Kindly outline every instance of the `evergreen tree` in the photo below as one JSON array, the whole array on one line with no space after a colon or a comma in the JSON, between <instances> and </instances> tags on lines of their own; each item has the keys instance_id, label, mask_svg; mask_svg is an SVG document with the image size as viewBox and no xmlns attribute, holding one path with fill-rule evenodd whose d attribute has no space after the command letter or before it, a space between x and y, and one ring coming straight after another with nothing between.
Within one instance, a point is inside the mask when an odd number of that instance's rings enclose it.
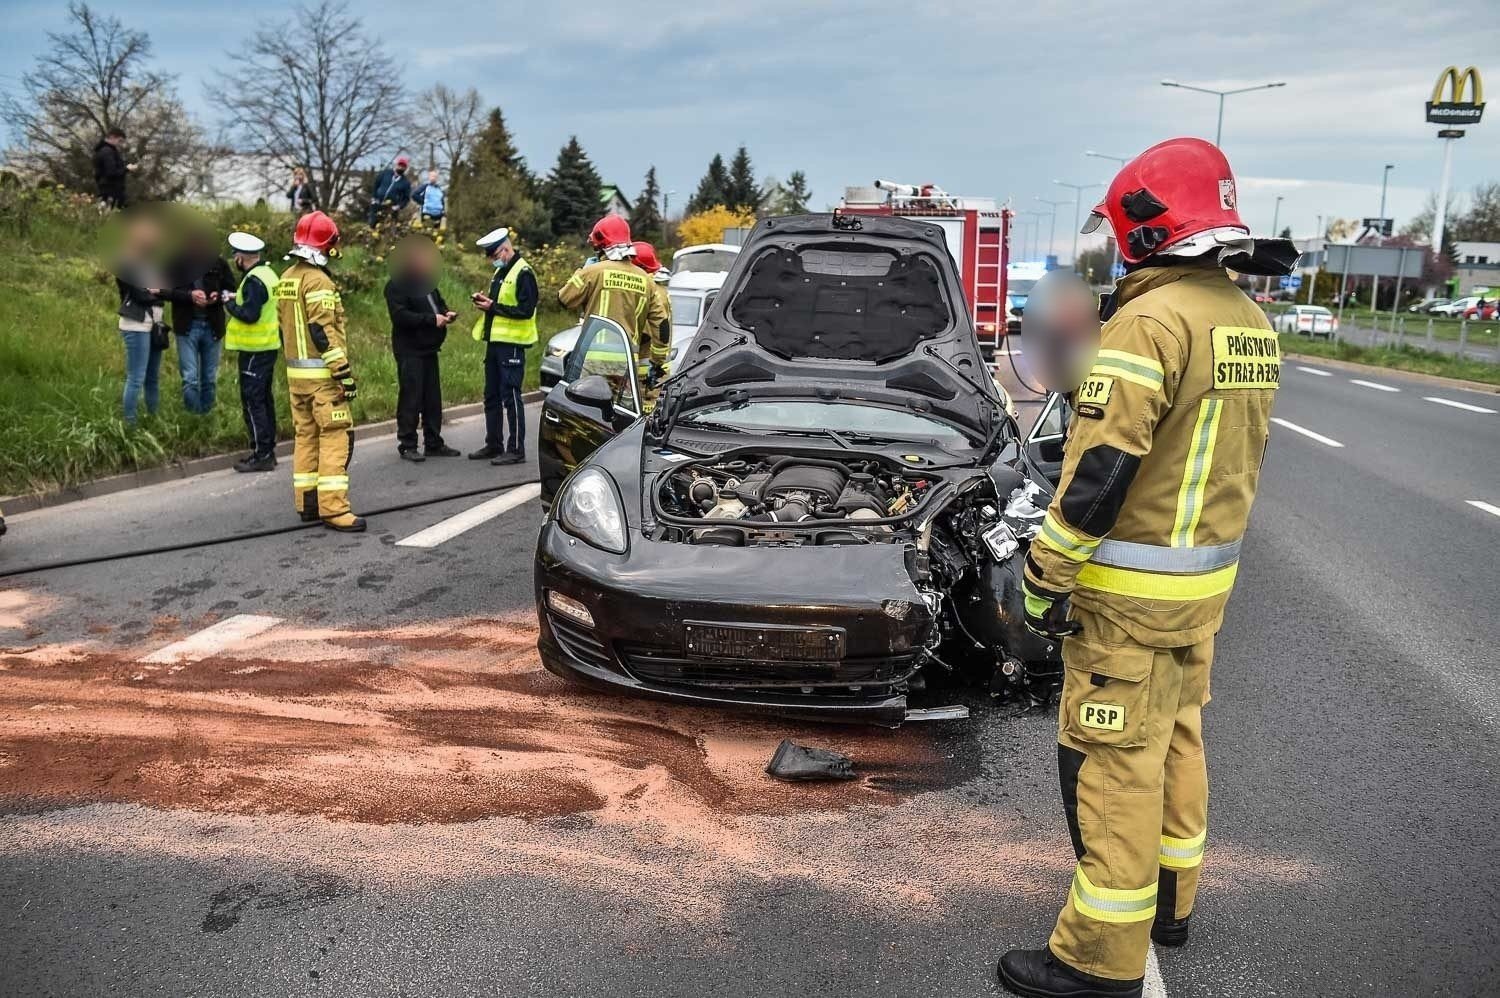
<instances>
[{"instance_id":1,"label":"evergreen tree","mask_svg":"<svg viewBox=\"0 0 1500 998\"><path fill-rule=\"evenodd\" d=\"M552 230L555 237L569 237L585 235L599 218L601 211L601 178L575 136L570 136L568 143L560 150L557 162L546 182L546 204L550 211Z\"/></svg>"},{"instance_id":2,"label":"evergreen tree","mask_svg":"<svg viewBox=\"0 0 1500 998\"><path fill-rule=\"evenodd\" d=\"M729 169L728 185L725 190L727 207L753 212L758 211L762 203L763 193L756 184L751 161L745 146L741 145L737 150Z\"/></svg>"},{"instance_id":3,"label":"evergreen tree","mask_svg":"<svg viewBox=\"0 0 1500 998\"><path fill-rule=\"evenodd\" d=\"M730 178L721 155L715 154L709 165L708 169L688 203L686 211L690 214L700 213L718 205L729 205Z\"/></svg>"},{"instance_id":4,"label":"evergreen tree","mask_svg":"<svg viewBox=\"0 0 1500 998\"><path fill-rule=\"evenodd\" d=\"M630 217L631 229L636 238L660 244L664 228L664 221L657 205L661 192L657 179L654 164L645 175L644 186L636 201Z\"/></svg>"},{"instance_id":5,"label":"evergreen tree","mask_svg":"<svg viewBox=\"0 0 1500 998\"><path fill-rule=\"evenodd\" d=\"M499 108L493 108L490 112L467 158L461 162L451 178L448 204L449 224L461 237L478 236L501 224L511 227L527 242L543 242L551 238L551 229L545 207L535 195L535 181L518 151Z\"/></svg>"},{"instance_id":6,"label":"evergreen tree","mask_svg":"<svg viewBox=\"0 0 1500 998\"><path fill-rule=\"evenodd\" d=\"M810 192L805 175L801 170L792 172L785 183L776 185L774 192L770 200L772 213L780 215L801 214L809 211Z\"/></svg>"}]
</instances>

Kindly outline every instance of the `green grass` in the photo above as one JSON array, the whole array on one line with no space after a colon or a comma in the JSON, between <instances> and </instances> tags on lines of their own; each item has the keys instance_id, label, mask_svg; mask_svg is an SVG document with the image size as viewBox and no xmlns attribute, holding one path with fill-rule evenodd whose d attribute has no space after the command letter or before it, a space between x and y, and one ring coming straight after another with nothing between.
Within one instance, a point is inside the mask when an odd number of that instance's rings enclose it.
<instances>
[{"instance_id":1,"label":"green grass","mask_svg":"<svg viewBox=\"0 0 1500 998\"><path fill-rule=\"evenodd\" d=\"M181 380L172 346L161 361L161 411L130 429L121 416L124 352L116 317L118 298L113 280L97 260L101 230L96 213L40 196L18 206L17 199L31 195L7 192L0 208L0 270L7 274L5 294L0 295L0 495L42 491L184 458L245 451L248 447L240 409L233 354L226 353L220 367L216 408L205 416L189 415L181 405ZM389 323L382 295L384 266L377 249L355 246L330 268L344 291L350 337L349 355L361 390L353 408L359 424L393 417L397 394L395 367L389 344ZM468 333L476 314L468 304L469 293L486 288L491 270L481 257L448 248L441 289L450 306L461 312L442 352L443 393L447 405L481 399L483 346ZM577 321L555 305L555 286L543 277L540 322L542 340ZM278 375L278 435L291 435L284 376ZM290 217L244 210L271 232L290 231ZM528 352L527 387L537 385L541 348ZM242 220L222 211L215 227L223 233ZM276 254L272 266L286 266Z\"/></svg>"},{"instance_id":2,"label":"green grass","mask_svg":"<svg viewBox=\"0 0 1500 998\"><path fill-rule=\"evenodd\" d=\"M1429 374L1487 384L1500 385L1500 364L1470 360L1459 360L1453 356L1412 347L1363 347L1344 342L1335 343L1284 333L1279 336L1284 354L1335 359L1404 371Z\"/></svg>"},{"instance_id":3,"label":"green grass","mask_svg":"<svg viewBox=\"0 0 1500 998\"><path fill-rule=\"evenodd\" d=\"M1459 319L1403 312L1397 314L1397 327L1400 328L1400 317L1405 317L1405 339L1407 343L1425 341L1428 318L1432 320L1434 339L1455 342L1459 340L1462 323ZM1364 309L1346 308L1341 323L1342 328L1377 329L1382 339L1392 337L1391 328L1392 314L1388 312L1375 313ZM1467 343L1479 346L1500 346L1500 321L1479 322L1471 319L1468 323ZM1275 316L1288 310L1293 303L1272 303L1263 306L1268 316ZM1338 316L1338 307L1325 304L1334 315Z\"/></svg>"}]
</instances>

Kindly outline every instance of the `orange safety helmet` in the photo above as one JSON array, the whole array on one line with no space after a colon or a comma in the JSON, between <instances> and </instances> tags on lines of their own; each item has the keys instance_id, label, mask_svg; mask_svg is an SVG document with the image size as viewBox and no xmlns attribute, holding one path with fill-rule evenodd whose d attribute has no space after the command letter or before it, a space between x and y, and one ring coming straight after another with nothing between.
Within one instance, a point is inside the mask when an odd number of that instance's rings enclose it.
<instances>
[{"instance_id":1,"label":"orange safety helmet","mask_svg":"<svg viewBox=\"0 0 1500 998\"><path fill-rule=\"evenodd\" d=\"M603 217L595 225L589 234L589 243L596 252L601 252L608 247L630 243L632 239L628 221L612 214Z\"/></svg>"},{"instance_id":2,"label":"orange safety helmet","mask_svg":"<svg viewBox=\"0 0 1500 998\"><path fill-rule=\"evenodd\" d=\"M300 217L294 230L294 243L326 254L339 241L339 230L334 220L322 211L314 211Z\"/></svg>"},{"instance_id":3,"label":"orange safety helmet","mask_svg":"<svg viewBox=\"0 0 1500 998\"><path fill-rule=\"evenodd\" d=\"M661 265L656 254L654 247L649 242L637 241L633 243L635 251L634 263L648 273L655 273L661 269Z\"/></svg>"},{"instance_id":4,"label":"orange safety helmet","mask_svg":"<svg viewBox=\"0 0 1500 998\"><path fill-rule=\"evenodd\" d=\"M1123 166L1110 185L1104 199L1095 207L1083 232L1092 232L1107 220L1114 234L1124 260L1133 264L1206 233L1217 232L1240 239L1250 234L1237 210L1236 182L1226 158L1216 145L1202 139L1186 137L1167 140L1148 149Z\"/></svg>"}]
</instances>

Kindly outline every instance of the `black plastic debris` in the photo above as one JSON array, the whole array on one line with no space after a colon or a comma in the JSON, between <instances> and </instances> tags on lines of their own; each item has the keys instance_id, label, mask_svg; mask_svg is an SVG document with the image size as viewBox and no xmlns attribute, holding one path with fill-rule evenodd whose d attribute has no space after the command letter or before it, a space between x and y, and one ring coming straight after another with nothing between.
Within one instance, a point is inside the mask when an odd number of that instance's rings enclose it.
<instances>
[{"instance_id":1,"label":"black plastic debris","mask_svg":"<svg viewBox=\"0 0 1500 998\"><path fill-rule=\"evenodd\" d=\"M777 747L766 769L767 773L777 779L792 782L827 780L851 780L856 778L851 758L830 750L799 745L786 738Z\"/></svg>"}]
</instances>

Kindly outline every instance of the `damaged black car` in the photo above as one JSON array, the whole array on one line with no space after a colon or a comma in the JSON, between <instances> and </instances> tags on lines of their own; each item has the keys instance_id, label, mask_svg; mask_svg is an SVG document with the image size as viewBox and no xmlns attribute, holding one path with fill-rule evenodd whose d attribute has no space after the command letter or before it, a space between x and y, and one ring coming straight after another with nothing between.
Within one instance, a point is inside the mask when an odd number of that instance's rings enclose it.
<instances>
[{"instance_id":1,"label":"damaged black car","mask_svg":"<svg viewBox=\"0 0 1500 998\"><path fill-rule=\"evenodd\" d=\"M1022 696L1055 681L1061 670L1058 647L1024 630L1020 589L1022 560L1042 517L1048 485L1026 459L1026 443L984 364L955 266L938 227L913 220L821 214L762 220L751 233L714 305L650 413L644 415L633 343L608 319L590 318L543 408L539 458L547 516L539 535L535 571L542 662L554 673L605 687L686 702L769 710L787 716L896 725L918 714L917 697L935 677L974 672L998 694Z\"/></svg>"}]
</instances>

